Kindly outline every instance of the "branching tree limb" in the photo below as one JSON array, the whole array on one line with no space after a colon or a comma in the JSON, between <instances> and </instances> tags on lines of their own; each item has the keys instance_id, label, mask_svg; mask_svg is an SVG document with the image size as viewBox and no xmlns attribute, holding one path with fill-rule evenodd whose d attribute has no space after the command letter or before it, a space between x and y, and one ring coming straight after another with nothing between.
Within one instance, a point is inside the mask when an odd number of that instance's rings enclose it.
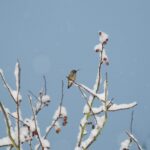
<instances>
[{"instance_id":1,"label":"branching tree limb","mask_svg":"<svg viewBox=\"0 0 150 150\"><path fill-rule=\"evenodd\" d=\"M4 116L6 123L8 135L10 140L11 140L12 144L16 149L17 150L19 150L19 148L12 136L10 123L9 122L8 116L1 102L0 101L0 106Z\"/></svg>"}]
</instances>

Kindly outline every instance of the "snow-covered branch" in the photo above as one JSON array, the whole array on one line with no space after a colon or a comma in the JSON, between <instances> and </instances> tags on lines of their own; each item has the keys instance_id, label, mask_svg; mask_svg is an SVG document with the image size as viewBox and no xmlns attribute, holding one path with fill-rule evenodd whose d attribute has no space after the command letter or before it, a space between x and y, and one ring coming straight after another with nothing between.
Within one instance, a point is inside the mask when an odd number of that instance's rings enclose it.
<instances>
[{"instance_id":1,"label":"snow-covered branch","mask_svg":"<svg viewBox=\"0 0 150 150\"><path fill-rule=\"evenodd\" d=\"M92 89L83 84L73 81L74 85L79 88L79 89L83 98L86 99L86 103L83 110L83 115L84 115L80 122L79 131L77 139L77 143L75 149L76 150L80 149L82 150L86 150L97 138L100 134L108 118L108 114L107 112L119 111L120 110L130 109L136 106L137 104L138 103L134 102L127 104L116 104L109 100L108 97L108 83L107 72L106 75L106 79L104 83L103 93L100 93L102 80L101 69L103 64L109 65L109 62L108 57L106 53L105 46L107 44L108 40L108 36L107 34L103 32L99 32L99 44L96 45L94 49L99 55L99 59L98 72L97 74L95 83ZM96 122L91 122L92 128L88 133L87 131L87 126L89 125L89 121L93 116L95 121ZM101 103L98 107L93 107L94 101L97 100ZM90 95L89 98L86 95L87 92ZM100 116L98 115L103 114Z\"/></svg>"},{"instance_id":2,"label":"snow-covered branch","mask_svg":"<svg viewBox=\"0 0 150 150\"><path fill-rule=\"evenodd\" d=\"M67 116L67 111L65 107L63 106L64 90L64 83L62 80L62 89L61 93L62 92L60 104L56 110L53 116L53 119L50 125L46 128L46 132L43 138L44 139L46 139L53 128L55 129L56 133L59 133L61 130L61 123L60 123L62 120L62 125L65 126L66 126L68 117ZM39 150L40 146L40 144L37 144L35 149L38 150Z\"/></svg>"},{"instance_id":3,"label":"snow-covered branch","mask_svg":"<svg viewBox=\"0 0 150 150\"><path fill-rule=\"evenodd\" d=\"M131 117L130 128L130 132L126 131L126 133L128 137L128 138L121 142L121 145L120 150L130 150L128 149L132 146L133 142L135 143L138 149L139 150L143 150L138 141L132 133L133 127L134 115L134 111L132 111Z\"/></svg>"},{"instance_id":4,"label":"snow-covered branch","mask_svg":"<svg viewBox=\"0 0 150 150\"><path fill-rule=\"evenodd\" d=\"M126 130L126 134L128 135L128 138L121 142L121 145L120 150L129 150L132 145L133 141L135 143L138 149L139 150L143 150L141 146L138 141L133 134L127 131Z\"/></svg>"},{"instance_id":5,"label":"snow-covered branch","mask_svg":"<svg viewBox=\"0 0 150 150\"><path fill-rule=\"evenodd\" d=\"M135 137L134 135L129 132L126 132L130 139L130 140L134 141L134 142L137 146L138 150L143 150L138 141Z\"/></svg>"},{"instance_id":6,"label":"snow-covered branch","mask_svg":"<svg viewBox=\"0 0 150 150\"><path fill-rule=\"evenodd\" d=\"M7 90L13 100L14 100L15 104L15 112L11 113L8 108L4 107L4 106L1 101L0 104L0 112L2 112L6 123L7 135L4 137L0 138L0 147L6 147L10 149L14 148L17 150L21 150L24 143L29 143L30 150L34 149L32 147L32 139L36 139L37 144L35 143L36 144L35 149L39 149L40 147L44 150L47 150L51 148L50 143L47 137L50 132L50 128L54 128L58 127L58 122L59 124L62 120L62 124L64 127L67 123L67 113L66 109L63 105L63 99L64 95L63 90L64 84L62 81L62 93L61 100L60 104L58 108L55 112L51 126L47 126L45 136L41 136L40 128L40 124L37 119L39 113L45 106L49 106L50 101L51 103L51 97L47 94L46 79L44 75L44 89L39 92L38 96L36 96L30 91L28 96L32 112L31 116L28 118L23 118L21 114L22 114L21 108L20 106L22 97L20 93L20 79L21 75L20 74L21 68L19 62L17 62L15 68L14 72L16 83L16 90L12 90L12 89L7 82L4 76L4 72L0 69L0 76L4 84L4 86ZM16 122L16 124L11 124L12 120ZM36 102L36 103L32 104L35 98ZM56 130L57 133L61 131ZM34 98L33 100L32 97L34 97Z\"/></svg>"},{"instance_id":7,"label":"snow-covered branch","mask_svg":"<svg viewBox=\"0 0 150 150\"><path fill-rule=\"evenodd\" d=\"M29 91L28 97L30 104L31 110L32 112L29 117L25 118L22 117L22 111L20 106L22 101L22 97L20 91L21 69L19 61L16 64L14 72L16 83L16 88L12 89L5 78L3 71L0 68L0 76L4 85L15 104L15 111L11 112L0 102L0 112L2 112L6 123L7 135L0 139L0 147L8 147L9 149L16 148L17 150L21 150L24 143L28 143L31 150L33 150L32 145L32 140L35 139L34 148L36 150L47 150L51 148L51 142L47 139L53 128L59 134L62 128L62 127L66 125L68 121L68 116L66 108L63 104L64 94L64 84L62 80L62 82L60 103L54 112L53 118L51 119L49 124L46 128L45 132L43 136L41 134L40 121L38 120L39 112L45 108L49 105L51 101L51 97L47 93L47 85L45 76L43 77L44 81L44 88L37 94L32 93L34 92ZM106 46L108 42L108 35L103 32L99 32L99 43L93 48L98 56L98 60L97 73L95 81L93 88L87 86L82 83L76 81L76 76L77 70L72 70L67 78L69 84L70 82L69 88L73 85L79 89L81 96L85 99L85 104L83 110L83 116L79 124L79 131L75 148L75 150L86 150L97 140L106 124L109 118L109 114L108 112L112 113L115 111L130 109L134 108L137 104L136 102L124 103L120 104L116 104L112 99L110 101L108 94L108 77L107 72L102 73L102 67L106 67L110 64L109 59L107 53ZM127 132L128 138L121 143L120 150L128 150L133 142L136 144L139 150L143 150L142 149L139 143L132 133L132 122L131 125L131 131ZM15 120L15 125L10 123ZM101 80L104 75L105 80Z\"/></svg>"},{"instance_id":8,"label":"snow-covered branch","mask_svg":"<svg viewBox=\"0 0 150 150\"><path fill-rule=\"evenodd\" d=\"M11 144L18 150L19 150L18 144L17 146L15 139L14 141L14 139L12 135L11 124L11 122L7 113L2 103L0 101L0 106L2 111L4 115L4 118L6 122L7 129L8 135L7 139L9 139L7 142L6 138L4 139L3 137L2 141L0 138L1 146L6 145L11 145Z\"/></svg>"},{"instance_id":9,"label":"snow-covered branch","mask_svg":"<svg viewBox=\"0 0 150 150\"><path fill-rule=\"evenodd\" d=\"M107 103L107 109L108 107L107 111L116 111L130 109L136 106L138 105L136 104L138 103L134 102L127 104L117 104L111 103L109 100ZM94 114L99 114L104 111L104 107L102 106L98 107L97 108L95 107L92 108ZM85 113L87 113L85 108L84 114Z\"/></svg>"}]
</instances>

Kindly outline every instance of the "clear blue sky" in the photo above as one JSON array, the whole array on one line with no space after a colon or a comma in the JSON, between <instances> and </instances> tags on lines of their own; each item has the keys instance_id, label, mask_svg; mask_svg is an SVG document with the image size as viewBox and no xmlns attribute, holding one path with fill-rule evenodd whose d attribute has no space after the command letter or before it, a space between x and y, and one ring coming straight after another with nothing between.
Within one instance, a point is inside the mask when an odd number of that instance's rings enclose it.
<instances>
[{"instance_id":1,"label":"clear blue sky","mask_svg":"<svg viewBox=\"0 0 150 150\"><path fill-rule=\"evenodd\" d=\"M0 66L4 71L7 78L10 84L15 87L13 74L15 63L19 58L22 68L22 74L21 89L23 97L24 111L27 116L29 116L29 109L27 103L27 95L29 89L36 94L42 85L42 79L43 73L47 78L47 88L52 100L50 107L41 113L40 117L43 129L49 122L55 109L59 103L61 94L61 80L66 81L66 76L71 69L75 68L80 69L77 80L92 88L94 82L97 70L97 57L92 48L98 43L98 31L101 30L109 34L110 38L107 48L107 52L110 60L110 66L107 68L109 76L109 94L110 98L115 97L115 103L126 103L135 101L139 104L135 110L134 125L134 132L141 143L149 145L148 149L150 149L150 132L149 128L150 124L150 119L148 115L150 112L150 74L149 65L150 47L149 42L150 28L150 8L149 10L150 2L147 0L93 0L95 1L87 0L25 0L0 0ZM60 135L50 134L52 149L57 150L72 150L75 146L79 123L84 102L76 88L72 88L69 90L65 89L64 105L67 107L69 116L69 125L62 131ZM131 110L122 112L110 113L108 122L101 137L92 145L91 150L105 149L106 150L114 150L119 148L120 141L125 137L124 131L129 128ZM13 109L6 91L3 88L1 83L0 90L0 98L5 104ZM0 137L6 133L0 130ZM43 116L47 116L44 122Z\"/></svg>"}]
</instances>

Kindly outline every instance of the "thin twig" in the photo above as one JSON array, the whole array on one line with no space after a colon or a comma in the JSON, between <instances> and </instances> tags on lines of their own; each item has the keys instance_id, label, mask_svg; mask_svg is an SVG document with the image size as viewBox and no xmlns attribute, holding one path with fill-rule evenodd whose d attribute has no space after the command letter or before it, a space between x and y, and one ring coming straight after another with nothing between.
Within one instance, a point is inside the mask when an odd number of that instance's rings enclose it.
<instances>
[{"instance_id":1,"label":"thin twig","mask_svg":"<svg viewBox=\"0 0 150 150\"><path fill-rule=\"evenodd\" d=\"M101 132L105 125L107 121L108 115L107 111L108 113L107 108L107 98L108 94L107 96L108 90L108 80L107 71L106 73L106 78L105 82L106 80L106 85L104 86L106 86L104 90L105 94L105 100L104 105L105 109L104 112L105 120L104 120L102 128L99 128L99 130L93 139L90 141L89 142L86 146L86 147L83 148L86 150L91 146L89 145L93 145L92 144L97 138L101 133Z\"/></svg>"},{"instance_id":2,"label":"thin twig","mask_svg":"<svg viewBox=\"0 0 150 150\"><path fill-rule=\"evenodd\" d=\"M51 130L55 125L55 124L59 119L61 115L61 108L63 103L64 93L64 83L62 79L62 86L61 91L62 89L61 94L62 92L61 99L59 107L60 108L58 117L53 121L48 131L47 131L45 136L43 137L46 138L47 137Z\"/></svg>"},{"instance_id":3,"label":"thin twig","mask_svg":"<svg viewBox=\"0 0 150 150\"><path fill-rule=\"evenodd\" d=\"M47 90L46 78L47 77L43 76L44 82L44 93L46 96Z\"/></svg>"},{"instance_id":4,"label":"thin twig","mask_svg":"<svg viewBox=\"0 0 150 150\"><path fill-rule=\"evenodd\" d=\"M20 150L20 143L21 145L20 140L20 114L19 110L20 106L19 96L20 90L20 79L21 75L20 77L21 71L20 65L19 61L17 62L18 64L17 68L18 66L18 78L16 87L17 89L17 95L16 102L17 116L17 122L18 136L18 146Z\"/></svg>"},{"instance_id":5,"label":"thin twig","mask_svg":"<svg viewBox=\"0 0 150 150\"><path fill-rule=\"evenodd\" d=\"M96 94L99 90L100 88L101 71L102 63L102 59L103 49L100 53L99 65L98 66L98 71L95 83L93 89ZM84 135L84 131L86 128L86 123L85 123L82 128L80 132L79 130L79 137L77 143L78 146L80 147L82 140L82 139ZM91 94L88 101L91 107L92 107L93 103L94 100L96 96L91 93L89 94ZM86 114L86 120L88 120L90 116L90 112Z\"/></svg>"},{"instance_id":6,"label":"thin twig","mask_svg":"<svg viewBox=\"0 0 150 150\"><path fill-rule=\"evenodd\" d=\"M8 117L6 112L4 108L2 103L0 101L0 106L2 111L4 115L5 120L6 122L8 135L10 139L10 141L11 141L13 146L18 150L19 150L19 148L17 144L16 144L14 139L13 138L11 134L11 126L10 126Z\"/></svg>"},{"instance_id":7,"label":"thin twig","mask_svg":"<svg viewBox=\"0 0 150 150\"><path fill-rule=\"evenodd\" d=\"M30 150L33 150L32 145L32 141L30 139L29 144Z\"/></svg>"},{"instance_id":8,"label":"thin twig","mask_svg":"<svg viewBox=\"0 0 150 150\"><path fill-rule=\"evenodd\" d=\"M4 84L4 85L8 91L9 94L12 98L15 103L16 103L16 100L12 94L12 90L11 89L7 83L5 79L3 74L0 72L0 75L2 80Z\"/></svg>"},{"instance_id":9,"label":"thin twig","mask_svg":"<svg viewBox=\"0 0 150 150\"><path fill-rule=\"evenodd\" d=\"M40 105L39 108L41 108L42 104L41 97L41 95L39 99L33 92L29 90L28 92L37 100L37 104L39 101ZM35 115L37 115L40 111L42 109L38 109L37 111L36 109Z\"/></svg>"},{"instance_id":10,"label":"thin twig","mask_svg":"<svg viewBox=\"0 0 150 150\"><path fill-rule=\"evenodd\" d=\"M138 150L143 150L139 143L138 144L138 140L130 133L126 131L126 133L129 137L130 138L132 139L137 146Z\"/></svg>"},{"instance_id":11,"label":"thin twig","mask_svg":"<svg viewBox=\"0 0 150 150\"><path fill-rule=\"evenodd\" d=\"M107 84L103 86L106 86L104 90L105 94L105 100L104 104L105 108L105 115L107 119L107 110L108 112L107 104L108 94L107 96L108 90L108 75L106 71L106 75L105 79L106 77L105 81L106 83L104 84Z\"/></svg>"},{"instance_id":12,"label":"thin twig","mask_svg":"<svg viewBox=\"0 0 150 150\"><path fill-rule=\"evenodd\" d=\"M64 95L64 83L62 79L62 89L61 94L62 92L60 104L60 108L62 107ZM61 113L61 109L60 110L60 115Z\"/></svg>"},{"instance_id":13,"label":"thin twig","mask_svg":"<svg viewBox=\"0 0 150 150\"><path fill-rule=\"evenodd\" d=\"M61 108L63 103L64 93L64 83L62 79L62 86L61 91L62 89L61 93L62 93L59 107L60 109L59 114L56 119L52 122L46 133L44 137L45 140L52 129L55 125L58 120L60 119L61 115ZM37 148L37 150L39 150L40 146L40 144Z\"/></svg>"},{"instance_id":14,"label":"thin twig","mask_svg":"<svg viewBox=\"0 0 150 150\"><path fill-rule=\"evenodd\" d=\"M34 123L35 125L35 129L37 132L37 136L40 143L41 147L43 147L41 139L39 135L39 131L37 125L37 124L36 120L37 122L35 114L32 103L31 97L28 95L29 100L32 111Z\"/></svg>"},{"instance_id":15,"label":"thin twig","mask_svg":"<svg viewBox=\"0 0 150 150\"><path fill-rule=\"evenodd\" d=\"M132 134L133 130L133 126L134 116L134 109L131 114L131 118L130 127L130 131Z\"/></svg>"},{"instance_id":16,"label":"thin twig","mask_svg":"<svg viewBox=\"0 0 150 150\"><path fill-rule=\"evenodd\" d=\"M97 125L97 120L93 111L92 108L88 102L88 100L85 94L85 92L84 94L82 90L79 86L78 88L79 90L86 101L87 104L95 120L95 121Z\"/></svg>"},{"instance_id":17,"label":"thin twig","mask_svg":"<svg viewBox=\"0 0 150 150\"><path fill-rule=\"evenodd\" d=\"M130 128L130 132L132 135L133 127L133 123L134 115L134 111L132 111L131 116ZM132 139L133 138L129 137L130 141L130 143L132 143Z\"/></svg>"},{"instance_id":18,"label":"thin twig","mask_svg":"<svg viewBox=\"0 0 150 150\"><path fill-rule=\"evenodd\" d=\"M40 100L32 91L28 90L28 91L37 101L41 101Z\"/></svg>"},{"instance_id":19,"label":"thin twig","mask_svg":"<svg viewBox=\"0 0 150 150\"><path fill-rule=\"evenodd\" d=\"M90 94L96 98L97 98L103 102L105 102L105 100L101 99L100 99L99 95L92 90L81 84L76 82L73 83L78 87L79 87ZM89 104L90 104L90 103L89 102Z\"/></svg>"},{"instance_id":20,"label":"thin twig","mask_svg":"<svg viewBox=\"0 0 150 150\"><path fill-rule=\"evenodd\" d=\"M27 125L25 126L29 127L23 120L19 120L21 124L22 123L23 125ZM17 117L13 116L12 114L8 112L8 116L9 115L13 118L17 120Z\"/></svg>"},{"instance_id":21,"label":"thin twig","mask_svg":"<svg viewBox=\"0 0 150 150\"><path fill-rule=\"evenodd\" d=\"M14 149L13 148L13 146L10 146L10 150Z\"/></svg>"}]
</instances>

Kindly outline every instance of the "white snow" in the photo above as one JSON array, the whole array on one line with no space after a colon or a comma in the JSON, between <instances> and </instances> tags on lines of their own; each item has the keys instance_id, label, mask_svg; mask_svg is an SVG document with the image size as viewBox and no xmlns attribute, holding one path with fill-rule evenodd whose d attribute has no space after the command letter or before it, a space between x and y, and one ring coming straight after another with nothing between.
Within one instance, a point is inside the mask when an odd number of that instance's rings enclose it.
<instances>
[{"instance_id":1,"label":"white snow","mask_svg":"<svg viewBox=\"0 0 150 150\"><path fill-rule=\"evenodd\" d=\"M19 69L19 63L17 61L15 68L14 74L16 79L16 88L18 92L19 84L19 71L20 67Z\"/></svg>"},{"instance_id":2,"label":"white snow","mask_svg":"<svg viewBox=\"0 0 150 150\"><path fill-rule=\"evenodd\" d=\"M50 96L48 95L43 95L38 97L38 103L37 101L35 108L34 106L34 110L36 113L40 111L43 107L48 106L48 105L51 100Z\"/></svg>"},{"instance_id":3,"label":"white snow","mask_svg":"<svg viewBox=\"0 0 150 150\"><path fill-rule=\"evenodd\" d=\"M102 58L102 62L107 65L109 65L109 62L108 57L106 53L106 51L107 50L103 49Z\"/></svg>"},{"instance_id":4,"label":"white snow","mask_svg":"<svg viewBox=\"0 0 150 150\"><path fill-rule=\"evenodd\" d=\"M9 138L10 137L3 137L5 138L0 138L0 146L9 145L11 144L11 142Z\"/></svg>"},{"instance_id":5,"label":"white snow","mask_svg":"<svg viewBox=\"0 0 150 150\"><path fill-rule=\"evenodd\" d=\"M84 148L87 147L88 144L92 142L91 141L95 140L95 138L99 133L100 131L103 127L106 120L104 119L106 119L105 116L100 116L102 117L95 116L97 120L97 124L93 130L91 132L88 138L81 143L82 146L81 147L83 146Z\"/></svg>"},{"instance_id":6,"label":"white snow","mask_svg":"<svg viewBox=\"0 0 150 150\"><path fill-rule=\"evenodd\" d=\"M87 119L85 115L81 120L80 122L81 126L85 126L83 125L87 123Z\"/></svg>"},{"instance_id":7,"label":"white snow","mask_svg":"<svg viewBox=\"0 0 150 150\"><path fill-rule=\"evenodd\" d=\"M75 147L75 149L73 150L83 150L83 149L79 147Z\"/></svg>"},{"instance_id":8,"label":"white snow","mask_svg":"<svg viewBox=\"0 0 150 150\"><path fill-rule=\"evenodd\" d=\"M17 100L17 95L18 95L18 97L19 102L22 98L22 97L19 93L19 96L18 94L18 92L15 90L11 90L11 93L13 97L15 100L16 102Z\"/></svg>"},{"instance_id":9,"label":"white snow","mask_svg":"<svg viewBox=\"0 0 150 150\"><path fill-rule=\"evenodd\" d=\"M103 50L103 46L102 43L100 43L98 44L94 47L94 50L97 52L99 52Z\"/></svg>"},{"instance_id":10,"label":"white snow","mask_svg":"<svg viewBox=\"0 0 150 150\"><path fill-rule=\"evenodd\" d=\"M99 94L98 95L98 96L100 100L105 101L105 93L104 92Z\"/></svg>"},{"instance_id":11,"label":"white snow","mask_svg":"<svg viewBox=\"0 0 150 150\"><path fill-rule=\"evenodd\" d=\"M50 100L50 96L48 95L43 95L42 97L42 101L43 103L47 103L48 102L49 104Z\"/></svg>"},{"instance_id":12,"label":"white snow","mask_svg":"<svg viewBox=\"0 0 150 150\"><path fill-rule=\"evenodd\" d=\"M128 139L124 140L122 143L121 141L121 145L120 150L129 149L130 144L130 140Z\"/></svg>"},{"instance_id":13,"label":"white snow","mask_svg":"<svg viewBox=\"0 0 150 150\"><path fill-rule=\"evenodd\" d=\"M113 104L109 109L109 111L114 111L118 110L131 108L137 105L137 103L135 102L131 102L133 103L125 104Z\"/></svg>"},{"instance_id":14,"label":"white snow","mask_svg":"<svg viewBox=\"0 0 150 150\"><path fill-rule=\"evenodd\" d=\"M100 97L100 95L95 92L96 85L95 87L94 85L94 90L93 90L82 84L81 84L76 85L81 87L79 88L81 88L85 91L91 94L92 96L92 97L89 98L90 99L92 99L88 101L90 102L89 103L90 105L91 102L90 101L93 99L92 98L94 96L103 101L105 100L100 99L99 95Z\"/></svg>"},{"instance_id":15,"label":"white snow","mask_svg":"<svg viewBox=\"0 0 150 150\"><path fill-rule=\"evenodd\" d=\"M23 142L28 139L29 139L29 132L28 127L24 126L25 127L21 127L20 130L20 138L21 142Z\"/></svg>"},{"instance_id":16,"label":"white snow","mask_svg":"<svg viewBox=\"0 0 150 150\"><path fill-rule=\"evenodd\" d=\"M102 128L104 124L104 123L106 120L105 115L104 115L100 117L99 116L95 116L97 121L97 124L98 128Z\"/></svg>"},{"instance_id":17,"label":"white snow","mask_svg":"<svg viewBox=\"0 0 150 150\"><path fill-rule=\"evenodd\" d=\"M90 109L88 104L87 103L84 107L83 112L85 114L89 113Z\"/></svg>"},{"instance_id":18,"label":"white snow","mask_svg":"<svg viewBox=\"0 0 150 150\"><path fill-rule=\"evenodd\" d=\"M107 111L116 111L125 109L129 109L136 106L137 104L138 103L134 102L127 104L114 104L109 101L108 100L106 105L109 106ZM93 107L92 110L94 114L97 114L104 111L105 110L104 106L99 106L101 107Z\"/></svg>"},{"instance_id":19,"label":"white snow","mask_svg":"<svg viewBox=\"0 0 150 150\"><path fill-rule=\"evenodd\" d=\"M55 125L54 127L56 128L54 129L61 128L59 121L57 121L56 120Z\"/></svg>"},{"instance_id":20,"label":"white snow","mask_svg":"<svg viewBox=\"0 0 150 150\"><path fill-rule=\"evenodd\" d=\"M34 120L28 119L28 118L24 120L25 124L29 126L31 131L33 131L31 132L35 131L35 129L36 129Z\"/></svg>"},{"instance_id":21,"label":"white snow","mask_svg":"<svg viewBox=\"0 0 150 150\"><path fill-rule=\"evenodd\" d=\"M87 146L91 141L91 137L85 140L81 143L81 147L86 148L84 147L88 147Z\"/></svg>"},{"instance_id":22,"label":"white snow","mask_svg":"<svg viewBox=\"0 0 150 150\"><path fill-rule=\"evenodd\" d=\"M92 137L96 137L96 135L97 135L99 130L96 128L91 131L91 135Z\"/></svg>"},{"instance_id":23,"label":"white snow","mask_svg":"<svg viewBox=\"0 0 150 150\"><path fill-rule=\"evenodd\" d=\"M47 139L41 138L42 146L45 148L50 148L50 143Z\"/></svg>"},{"instance_id":24,"label":"white snow","mask_svg":"<svg viewBox=\"0 0 150 150\"><path fill-rule=\"evenodd\" d=\"M66 108L63 106L60 107L60 106L57 108L57 110L55 111L55 114L54 113L53 120L54 120L59 117L59 115L61 115L62 117L67 116L67 111L66 111ZM61 112L60 112L61 111ZM60 114L61 113L61 114Z\"/></svg>"},{"instance_id":25,"label":"white snow","mask_svg":"<svg viewBox=\"0 0 150 150\"><path fill-rule=\"evenodd\" d=\"M0 74L2 74L3 76L3 71L0 67Z\"/></svg>"},{"instance_id":26,"label":"white snow","mask_svg":"<svg viewBox=\"0 0 150 150\"><path fill-rule=\"evenodd\" d=\"M138 146L136 147L140 150L144 150L143 149L136 138L135 139L134 135L128 132L126 132L130 139L131 138L133 142L134 140L134 143Z\"/></svg>"},{"instance_id":27,"label":"white snow","mask_svg":"<svg viewBox=\"0 0 150 150\"><path fill-rule=\"evenodd\" d=\"M17 112L14 112L10 114L12 115L12 116L16 118L18 118L18 116Z\"/></svg>"},{"instance_id":28,"label":"white snow","mask_svg":"<svg viewBox=\"0 0 150 150\"><path fill-rule=\"evenodd\" d=\"M99 32L99 41L102 43L106 43L108 40L108 35L104 32Z\"/></svg>"}]
</instances>

